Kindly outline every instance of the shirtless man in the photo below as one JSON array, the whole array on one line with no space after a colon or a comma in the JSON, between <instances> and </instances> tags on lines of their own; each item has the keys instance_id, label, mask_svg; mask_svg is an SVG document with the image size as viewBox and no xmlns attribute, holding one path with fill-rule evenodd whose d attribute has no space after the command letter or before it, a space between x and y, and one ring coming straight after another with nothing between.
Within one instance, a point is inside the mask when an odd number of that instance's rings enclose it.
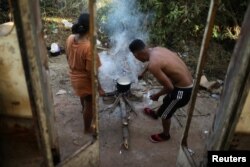
<instances>
[{"instance_id":1,"label":"shirtless man","mask_svg":"<svg viewBox=\"0 0 250 167\"><path fill-rule=\"evenodd\" d=\"M185 106L189 102L192 90L193 84L193 79L190 72L185 64L179 57L176 53L171 51L166 48L161 47L147 48L142 40L138 39L132 41L129 47L130 50L137 59L142 62L148 62L148 71L151 72L163 87L159 92L150 96L151 100L157 101L161 95L165 95L163 103L160 107L157 112L154 111L149 108L144 109L145 114L155 119L161 117L162 121L163 131L162 133L156 134L150 136L150 140L154 143L164 141L170 139L170 135L169 130L170 130L171 118L175 111L179 108Z\"/></svg>"}]
</instances>

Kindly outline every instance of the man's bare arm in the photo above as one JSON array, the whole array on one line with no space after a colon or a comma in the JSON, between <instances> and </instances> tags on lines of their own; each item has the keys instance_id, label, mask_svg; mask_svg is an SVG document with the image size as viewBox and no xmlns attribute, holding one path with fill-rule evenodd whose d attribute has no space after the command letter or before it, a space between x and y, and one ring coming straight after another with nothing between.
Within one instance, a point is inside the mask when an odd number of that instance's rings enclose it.
<instances>
[{"instance_id":1,"label":"man's bare arm","mask_svg":"<svg viewBox=\"0 0 250 167\"><path fill-rule=\"evenodd\" d=\"M147 65L146 67L143 71L138 77L138 79L142 79L144 75L148 70L148 69Z\"/></svg>"},{"instance_id":2,"label":"man's bare arm","mask_svg":"<svg viewBox=\"0 0 250 167\"><path fill-rule=\"evenodd\" d=\"M159 97L168 93L169 93L165 87L164 87L157 93L157 97L158 95Z\"/></svg>"},{"instance_id":3,"label":"man's bare arm","mask_svg":"<svg viewBox=\"0 0 250 167\"><path fill-rule=\"evenodd\" d=\"M150 66L149 69L149 71L153 74L160 84L164 86L164 88L159 92L157 92L162 94L160 95L164 95L161 93L170 93L174 88L174 87L171 81L163 71L158 67Z\"/></svg>"}]
</instances>

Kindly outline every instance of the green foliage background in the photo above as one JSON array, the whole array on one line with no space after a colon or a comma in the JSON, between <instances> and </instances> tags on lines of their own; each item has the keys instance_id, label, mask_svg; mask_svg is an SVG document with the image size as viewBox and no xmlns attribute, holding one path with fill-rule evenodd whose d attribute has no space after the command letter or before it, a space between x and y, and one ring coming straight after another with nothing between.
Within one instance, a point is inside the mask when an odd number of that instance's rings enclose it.
<instances>
[{"instance_id":1,"label":"green foliage background","mask_svg":"<svg viewBox=\"0 0 250 167\"><path fill-rule=\"evenodd\" d=\"M148 30L149 38L148 44L152 46L164 46L174 51L180 52L188 56L182 58L189 66L194 73L196 68L202 39L207 20L207 16L209 9L211 0L136 0L138 10L146 15L142 28ZM213 29L213 35L208 52L209 55L204 72L209 78L218 78L223 79L225 76L228 64L234 48L234 46L239 36L242 22L249 2L249 0L221 0L217 12ZM105 0L109 2L97 9L97 24L101 27L103 22L105 25L106 14L110 12L110 5L111 1ZM109 38L103 34L99 34L100 38L107 40Z\"/></svg>"},{"instance_id":2,"label":"green foliage background","mask_svg":"<svg viewBox=\"0 0 250 167\"><path fill-rule=\"evenodd\" d=\"M193 0L195 1L188 0L152 0L146 1L142 0L138 0L138 6L140 6L140 10L145 13L153 12L153 17L147 25L149 29L150 33L150 38L152 43L156 43L161 45L175 48L180 45L184 45L182 43L190 40L200 40L203 34L206 23L207 16L210 4L210 0ZM243 20L244 14L249 3L249 0L222 0L220 4L217 12L217 16L215 21L215 25L213 31L213 35L214 39L223 43L224 42L231 41L237 39L240 31L240 27Z\"/></svg>"},{"instance_id":3,"label":"green foliage background","mask_svg":"<svg viewBox=\"0 0 250 167\"><path fill-rule=\"evenodd\" d=\"M135 0L137 9L146 16L142 25L142 29L147 29L149 37L148 43L152 46L159 45L167 47L171 49L189 55L183 58L190 67L194 71L196 67L203 34L206 24L207 16L211 0ZM217 13L215 23L213 30L213 36L208 53L209 54L209 58L207 62L207 67L204 72L215 77L219 75L224 77L226 72L227 66L235 44L239 36L242 22L248 5L249 5L249 0L221 0ZM46 41L48 45L52 42L57 41L63 46L66 38L71 32L70 30L64 30L61 21L62 19L66 19L72 22L75 22L80 13L88 11L88 0L40 0L41 14L44 27L44 31L47 35ZM109 37L102 28L106 21L108 13L112 12L112 0L97 0L97 10L96 18L98 38L103 44L109 42ZM8 0L0 0L0 24L10 20L9 11ZM57 28L59 30L57 35L51 31Z\"/></svg>"}]
</instances>

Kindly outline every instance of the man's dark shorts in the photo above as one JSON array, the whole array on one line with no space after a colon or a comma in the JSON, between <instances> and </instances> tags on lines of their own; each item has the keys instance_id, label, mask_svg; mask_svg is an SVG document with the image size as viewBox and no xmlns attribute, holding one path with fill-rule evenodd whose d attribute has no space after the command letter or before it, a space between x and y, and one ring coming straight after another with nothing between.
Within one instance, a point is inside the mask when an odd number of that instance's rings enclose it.
<instances>
[{"instance_id":1,"label":"man's dark shorts","mask_svg":"<svg viewBox=\"0 0 250 167\"><path fill-rule=\"evenodd\" d=\"M192 90L192 86L189 87L185 88L183 88L175 87L173 91L169 94L165 96L163 100L163 104L160 107L157 113L158 117L160 117L163 119L168 119L172 117L172 116L178 108L180 108L186 105L189 101L191 96Z\"/></svg>"}]
</instances>

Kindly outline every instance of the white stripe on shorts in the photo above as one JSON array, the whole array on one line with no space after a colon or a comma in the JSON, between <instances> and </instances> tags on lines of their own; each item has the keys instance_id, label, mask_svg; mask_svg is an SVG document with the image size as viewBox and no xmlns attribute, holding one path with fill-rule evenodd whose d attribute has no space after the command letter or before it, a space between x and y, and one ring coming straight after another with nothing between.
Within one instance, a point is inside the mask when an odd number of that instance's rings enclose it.
<instances>
[{"instance_id":1,"label":"white stripe on shorts","mask_svg":"<svg viewBox=\"0 0 250 167\"><path fill-rule=\"evenodd\" d=\"M178 99L182 99L183 95L183 91L178 91L177 98Z\"/></svg>"},{"instance_id":2,"label":"white stripe on shorts","mask_svg":"<svg viewBox=\"0 0 250 167\"><path fill-rule=\"evenodd\" d=\"M162 115L161 118L164 119L166 118L168 114L176 104L178 101L178 99L176 99L172 101L165 110Z\"/></svg>"}]
</instances>

